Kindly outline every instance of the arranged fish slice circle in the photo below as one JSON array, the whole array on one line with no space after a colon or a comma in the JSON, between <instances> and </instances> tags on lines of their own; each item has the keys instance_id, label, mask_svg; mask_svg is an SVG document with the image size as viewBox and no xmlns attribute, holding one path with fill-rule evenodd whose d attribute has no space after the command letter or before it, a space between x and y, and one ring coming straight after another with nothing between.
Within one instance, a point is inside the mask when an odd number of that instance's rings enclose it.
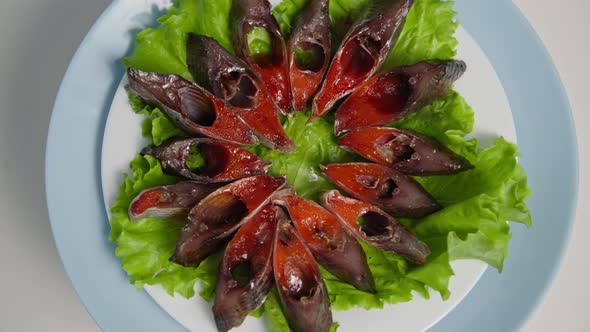
<instances>
[{"instance_id":1,"label":"arranged fish slice circle","mask_svg":"<svg viewBox=\"0 0 590 332\"><path fill-rule=\"evenodd\" d=\"M433 61L395 68L375 76L396 43L414 0L373 0L359 21L351 26L331 62L332 35L328 0L308 0L295 23L288 44L284 40L268 0L234 0L231 7L230 26L235 56L210 37L188 33L186 46L187 64L196 84L176 75L150 73L128 68L129 90L167 114L179 128L199 138L173 138L158 146L148 147L142 152L159 160L164 172L192 180L145 190L134 199L129 208L131 222L144 218L187 217L188 222L182 229L171 261L187 267L195 267L227 243L220 266L212 311L218 331L227 331L242 324L247 315L262 305L274 284L291 330L298 332L326 332L333 326L330 299L317 262L338 278L362 291L376 293L375 282L359 240L379 249L401 255L414 264L424 264L431 253L429 247L392 216L420 218L442 209L433 197L408 175L440 175L453 174L474 168L471 164L433 139L405 130L381 127L416 111L448 93L449 87L465 72L466 66L463 61ZM335 190L324 193L318 203L298 197L294 189L285 189L287 178L265 175L271 164L240 146L259 143L283 153L289 153L296 147L281 125L278 112L288 115L293 109L302 113L312 101L311 121L321 118L340 100L349 95L335 113L334 130L336 136L346 133L338 142L341 147L375 163L356 163L320 165L323 175L354 198L345 197ZM268 52L251 52L251 36L263 36L269 47ZM197 155L199 163L192 162Z\"/></svg>"},{"instance_id":2,"label":"arranged fish slice circle","mask_svg":"<svg viewBox=\"0 0 590 332\"><path fill-rule=\"evenodd\" d=\"M381 127L369 127L355 130L339 139L339 144L342 148L356 153L369 160L392 168L405 174L425 176L430 175L448 175L466 171L473 168L469 161L451 151L434 139L410 131L393 128Z\"/></svg>"},{"instance_id":3,"label":"arranged fish slice circle","mask_svg":"<svg viewBox=\"0 0 590 332\"><path fill-rule=\"evenodd\" d=\"M256 155L234 144L206 138L177 138L169 140L158 146L149 147L143 150L142 154L152 156L159 160L165 172L203 183L218 183L229 182L252 176L266 173L271 163L263 160ZM197 170L191 170L187 163L194 153L198 153L204 164Z\"/></svg>"},{"instance_id":4,"label":"arranged fish slice circle","mask_svg":"<svg viewBox=\"0 0 590 332\"><path fill-rule=\"evenodd\" d=\"M425 263L427 258L430 254L430 250L426 244L421 241L412 233L392 217L383 211L372 205L355 199L344 197L338 191L334 190L322 195L320 199L323 206L336 215L345 227L359 239L379 249L395 253L405 257L410 261L416 264L421 264Z\"/></svg>"}]
</instances>

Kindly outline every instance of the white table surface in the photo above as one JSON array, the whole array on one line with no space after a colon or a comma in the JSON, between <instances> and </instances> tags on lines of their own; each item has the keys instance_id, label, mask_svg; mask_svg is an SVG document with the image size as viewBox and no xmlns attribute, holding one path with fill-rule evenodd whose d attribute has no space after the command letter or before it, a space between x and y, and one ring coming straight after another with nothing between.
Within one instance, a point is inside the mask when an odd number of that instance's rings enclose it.
<instances>
[{"instance_id":1,"label":"white table surface","mask_svg":"<svg viewBox=\"0 0 590 332\"><path fill-rule=\"evenodd\" d=\"M80 302L70 284L56 252L47 218L43 183L45 137L55 95L62 77L71 57L94 20L108 4L110 0L0 0L0 209L1 213L0 230L0 331L95 331L99 330ZM581 187L577 220L567 254L556 280L539 308L526 325L523 331L590 331L589 281L590 271L590 240L586 239L590 233L590 161L590 12L590 2L583 0L515 0L540 35L556 63L569 95L577 128L580 154Z\"/></svg>"}]
</instances>

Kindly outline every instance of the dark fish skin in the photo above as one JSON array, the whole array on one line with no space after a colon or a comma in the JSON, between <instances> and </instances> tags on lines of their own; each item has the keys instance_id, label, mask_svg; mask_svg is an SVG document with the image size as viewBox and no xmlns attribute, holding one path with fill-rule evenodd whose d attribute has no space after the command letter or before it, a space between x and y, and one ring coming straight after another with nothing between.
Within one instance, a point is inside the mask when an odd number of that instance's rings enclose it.
<instances>
[{"instance_id":1,"label":"dark fish skin","mask_svg":"<svg viewBox=\"0 0 590 332\"><path fill-rule=\"evenodd\" d=\"M205 138L192 138L186 139L180 138L174 138L163 143L162 145L149 147L143 150L141 154L150 155L161 161L160 162L163 170L167 173L184 177L202 183L221 183L233 181L251 176L265 174L272 163L261 159L256 155L231 143ZM190 170L186 163L191 158L190 151L192 147L198 147L200 154L205 161L205 166L196 173Z\"/></svg>"},{"instance_id":2,"label":"dark fish skin","mask_svg":"<svg viewBox=\"0 0 590 332\"><path fill-rule=\"evenodd\" d=\"M368 18L353 25L345 37L336 54L328 70L322 87L313 101L311 121L318 119L325 115L334 105L339 100L352 92L369 79L382 66L397 40L405 22L406 17L413 3L413 0L384 0L378 1L381 5Z\"/></svg>"},{"instance_id":3,"label":"dark fish skin","mask_svg":"<svg viewBox=\"0 0 590 332\"><path fill-rule=\"evenodd\" d=\"M345 164L333 164L321 167L323 174L335 184L353 197L377 206L397 217L420 218L440 210L440 206L422 186L410 177L382 165L367 163L347 163Z\"/></svg>"},{"instance_id":4,"label":"dark fish skin","mask_svg":"<svg viewBox=\"0 0 590 332\"><path fill-rule=\"evenodd\" d=\"M341 138L338 143L343 149L354 152L369 160L394 169L404 174L421 176L454 174L474 168L467 160L451 151L434 139L410 131L393 128L379 127L368 127L354 130Z\"/></svg>"},{"instance_id":5,"label":"dark fish skin","mask_svg":"<svg viewBox=\"0 0 590 332\"><path fill-rule=\"evenodd\" d=\"M285 315L293 332L328 332L332 324L332 314L330 308L330 300L321 274L312 254L306 246L301 237L290 223L286 215L278 221L273 254L273 264L274 276L278 292Z\"/></svg>"},{"instance_id":6,"label":"dark fish skin","mask_svg":"<svg viewBox=\"0 0 590 332\"><path fill-rule=\"evenodd\" d=\"M258 308L264 301L273 286L272 256L278 213L278 209L270 204L267 204L247 222L243 225L226 247L222 261L219 268L213 311L218 331L224 332L241 325L248 314Z\"/></svg>"},{"instance_id":7,"label":"dark fish skin","mask_svg":"<svg viewBox=\"0 0 590 332\"><path fill-rule=\"evenodd\" d=\"M249 127L233 112L232 107L199 86L177 75L145 72L128 67L127 74L129 81L128 88L146 102L158 107L164 112L181 128L191 135L203 136L231 142L242 145L250 145L256 143L256 139Z\"/></svg>"},{"instance_id":8,"label":"dark fish skin","mask_svg":"<svg viewBox=\"0 0 590 332\"><path fill-rule=\"evenodd\" d=\"M288 48L290 58L289 62L290 72L290 80L293 102L293 108L297 111L302 112L306 110L308 102L318 90L321 84L330 63L331 51L331 40L332 38L330 26L329 7L329 0L310 0L308 4L304 9L300 16L290 37ZM296 49L303 50L312 54L313 58L310 63L304 64L298 63L296 55Z\"/></svg>"},{"instance_id":9,"label":"dark fish skin","mask_svg":"<svg viewBox=\"0 0 590 332\"><path fill-rule=\"evenodd\" d=\"M208 256L220 248L222 244L267 203L274 192L281 189L286 183L286 179L282 177L272 177L265 174L239 180L217 190L205 198L190 211L187 224L182 230L174 254L170 260L184 266L197 266Z\"/></svg>"},{"instance_id":10,"label":"dark fish skin","mask_svg":"<svg viewBox=\"0 0 590 332\"><path fill-rule=\"evenodd\" d=\"M317 203L298 197L293 189L285 189L273 195L273 203L284 207L288 212L295 227L318 262L338 278L352 285L362 291L374 293L375 289L374 279L368 265L366 256L362 248L354 237L348 233L335 216Z\"/></svg>"},{"instance_id":11,"label":"dark fish skin","mask_svg":"<svg viewBox=\"0 0 590 332\"><path fill-rule=\"evenodd\" d=\"M283 114L287 114L291 112L291 91L289 81L289 76L288 55L285 41L280 31L279 25L272 14L271 5L268 0L234 0L232 4L231 17L230 22L232 30L232 36L233 46L237 56L245 60L264 83L268 89L274 101ZM270 56L260 57L256 59L250 54L247 39L247 35L256 27L264 28L268 31L272 39L272 53Z\"/></svg>"},{"instance_id":12,"label":"dark fish skin","mask_svg":"<svg viewBox=\"0 0 590 332\"><path fill-rule=\"evenodd\" d=\"M187 216L191 208L198 204L201 200L219 187L218 185L208 184L204 184L192 181L183 181L176 184L151 188L143 191L131 202L128 213L131 221L134 222L146 218L156 218L163 219L177 217Z\"/></svg>"},{"instance_id":13,"label":"dark fish skin","mask_svg":"<svg viewBox=\"0 0 590 332\"><path fill-rule=\"evenodd\" d=\"M382 250L396 253L406 258L413 263L419 265L424 264L431 252L428 246L420 240L412 233L388 214L374 206L364 202L342 196L338 191L334 190L322 195L320 199L323 206L336 215L343 225L360 240L365 242L370 245Z\"/></svg>"},{"instance_id":14,"label":"dark fish skin","mask_svg":"<svg viewBox=\"0 0 590 332\"><path fill-rule=\"evenodd\" d=\"M339 135L344 132L359 128L384 125L392 122L419 110L434 101L447 95L450 87L466 71L466 64L458 59L453 61L431 62L421 62L414 65L398 67L373 77L352 94L338 109L335 115L335 133Z\"/></svg>"},{"instance_id":15,"label":"dark fish skin","mask_svg":"<svg viewBox=\"0 0 590 332\"><path fill-rule=\"evenodd\" d=\"M194 77L198 77L210 87L215 95L235 107L235 112L253 131L264 145L283 152L288 152L293 150L295 146L285 132L278 118L278 109L272 99L266 87L246 62L229 53L215 39L190 33L188 37L187 46L187 60L189 68Z\"/></svg>"}]
</instances>

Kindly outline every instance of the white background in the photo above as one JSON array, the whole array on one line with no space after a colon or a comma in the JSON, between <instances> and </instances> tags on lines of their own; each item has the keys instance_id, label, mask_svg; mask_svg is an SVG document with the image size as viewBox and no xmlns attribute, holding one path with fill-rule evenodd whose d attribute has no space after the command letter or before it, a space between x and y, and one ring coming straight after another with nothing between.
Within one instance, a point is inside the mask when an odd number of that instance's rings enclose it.
<instances>
[{"instance_id":1,"label":"white background","mask_svg":"<svg viewBox=\"0 0 590 332\"><path fill-rule=\"evenodd\" d=\"M47 219L43 182L45 138L54 98L66 67L84 35L96 18L108 4L110 0L0 0L0 263L0 331L98 331L97 327L77 298L58 258ZM590 263L587 255L590 251L590 203L589 169L590 165L590 64L590 2L583 0L514 0L540 35L556 63L569 95L577 128L580 154L581 187L577 220L565 260L555 281L542 304L525 327L524 331L590 331L590 277Z\"/></svg>"}]
</instances>

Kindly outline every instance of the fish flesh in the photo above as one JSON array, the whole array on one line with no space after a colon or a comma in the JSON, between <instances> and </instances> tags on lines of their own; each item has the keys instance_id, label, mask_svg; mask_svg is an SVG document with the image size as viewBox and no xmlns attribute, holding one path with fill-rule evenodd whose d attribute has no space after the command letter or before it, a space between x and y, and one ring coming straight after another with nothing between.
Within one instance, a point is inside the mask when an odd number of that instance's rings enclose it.
<instances>
[{"instance_id":1,"label":"fish flesh","mask_svg":"<svg viewBox=\"0 0 590 332\"><path fill-rule=\"evenodd\" d=\"M182 230L174 254L170 260L184 266L197 266L208 256L220 248L220 246L269 201L272 194L283 187L287 180L283 177L274 177L266 175L260 175L239 180L217 190L205 198L190 211L187 224Z\"/></svg>"},{"instance_id":2,"label":"fish flesh","mask_svg":"<svg viewBox=\"0 0 590 332\"><path fill-rule=\"evenodd\" d=\"M281 124L278 117L278 110L265 85L252 70L249 65L242 60L231 54L213 38L190 33L188 37L187 46L187 60L189 68L195 78L199 77L202 83L210 86L214 94L219 98L224 100L235 107L235 112L252 130L257 136L260 142L269 147L286 153L293 150L295 146L286 133Z\"/></svg>"},{"instance_id":3,"label":"fish flesh","mask_svg":"<svg viewBox=\"0 0 590 332\"><path fill-rule=\"evenodd\" d=\"M226 247L219 269L213 311L218 331L224 332L241 325L248 314L258 308L264 301L273 286L272 254L279 210L271 204L267 204L247 222L239 230Z\"/></svg>"},{"instance_id":4,"label":"fish flesh","mask_svg":"<svg viewBox=\"0 0 590 332\"><path fill-rule=\"evenodd\" d=\"M336 215L343 225L360 240L379 249L395 253L405 257L411 262L418 265L424 264L431 252L428 246L417 238L415 235L389 215L376 207L364 202L342 196L338 191L334 190L323 194L320 199L323 206Z\"/></svg>"},{"instance_id":5,"label":"fish flesh","mask_svg":"<svg viewBox=\"0 0 590 332\"><path fill-rule=\"evenodd\" d=\"M315 261L312 254L306 246L301 237L290 223L285 214L278 222L273 253L273 265L274 277L283 310L291 328L295 332L328 332L332 324L332 314L330 308L330 300L318 266Z\"/></svg>"},{"instance_id":6,"label":"fish flesh","mask_svg":"<svg viewBox=\"0 0 590 332\"><path fill-rule=\"evenodd\" d=\"M159 160L163 170L167 173L184 177L202 183L218 183L229 182L252 176L266 173L271 163L261 159L256 155L234 144L207 138L176 138L165 141L162 145L149 147L143 150L142 154L152 156ZM196 170L191 170L187 163L196 150L203 161L203 166Z\"/></svg>"},{"instance_id":7,"label":"fish flesh","mask_svg":"<svg viewBox=\"0 0 590 332\"><path fill-rule=\"evenodd\" d=\"M397 217L420 218L440 210L442 208L431 195L425 191L421 185L408 176L384 166L370 163L346 163L342 164L333 164L326 166L321 166L321 170L326 177L353 197L377 206Z\"/></svg>"},{"instance_id":8,"label":"fish flesh","mask_svg":"<svg viewBox=\"0 0 590 332\"><path fill-rule=\"evenodd\" d=\"M368 265L366 256L362 248L354 237L350 235L333 214L315 202L298 197L293 189L285 189L273 195L273 203L285 207L295 227L318 262L336 277L352 285L360 290L368 292L375 292L374 280Z\"/></svg>"},{"instance_id":9,"label":"fish flesh","mask_svg":"<svg viewBox=\"0 0 590 332\"><path fill-rule=\"evenodd\" d=\"M413 3L413 0L375 0L371 4L370 12L365 19L353 25L350 29L336 53L327 73L322 87L313 101L311 121L323 117L334 105L337 101L351 93L370 78L382 66L397 40L405 22L406 17Z\"/></svg>"},{"instance_id":10,"label":"fish flesh","mask_svg":"<svg viewBox=\"0 0 590 332\"><path fill-rule=\"evenodd\" d=\"M394 169L404 174L421 176L438 175L448 175L474 169L468 160L456 154L434 139L410 131L401 129L382 127L368 127L354 130L341 138L338 143L343 149L354 152L369 160Z\"/></svg>"},{"instance_id":11,"label":"fish flesh","mask_svg":"<svg viewBox=\"0 0 590 332\"><path fill-rule=\"evenodd\" d=\"M289 65L286 44L276 20L272 13L271 5L268 0L233 0L231 12L232 41L236 55L245 60L267 87L274 101L283 114L291 113L291 91L289 83ZM251 54L248 42L248 35L257 28L262 29L267 33L270 40L270 54L257 55Z\"/></svg>"},{"instance_id":12,"label":"fish flesh","mask_svg":"<svg viewBox=\"0 0 590 332\"><path fill-rule=\"evenodd\" d=\"M197 136L203 136L231 142L242 145L250 145L257 142L256 138L250 128L231 110L231 106L213 95L201 87L177 75L145 72L128 67L127 76L129 81L128 89L137 95L147 103L158 107L172 119L178 126L189 134Z\"/></svg>"},{"instance_id":13,"label":"fish flesh","mask_svg":"<svg viewBox=\"0 0 590 332\"><path fill-rule=\"evenodd\" d=\"M132 222L147 218L154 218L163 219L177 217L186 217L191 209L201 201L201 200L219 187L218 185L201 183L192 181L183 181L176 184L150 188L143 191L134 198L129 207L128 214Z\"/></svg>"},{"instance_id":14,"label":"fish flesh","mask_svg":"<svg viewBox=\"0 0 590 332\"><path fill-rule=\"evenodd\" d=\"M413 65L398 67L373 77L352 94L336 111L334 128L336 135L358 128L384 125L390 123L419 110L434 101L447 95L452 84L463 75L466 69L466 64L460 60L437 62L421 62Z\"/></svg>"},{"instance_id":15,"label":"fish flesh","mask_svg":"<svg viewBox=\"0 0 590 332\"><path fill-rule=\"evenodd\" d=\"M290 78L293 102L293 108L297 111L302 112L306 110L308 102L315 94L321 85L323 79L330 63L331 51L331 40L332 38L330 26L329 7L329 0L310 0L306 7L302 11L290 37L288 48L289 56Z\"/></svg>"}]
</instances>

